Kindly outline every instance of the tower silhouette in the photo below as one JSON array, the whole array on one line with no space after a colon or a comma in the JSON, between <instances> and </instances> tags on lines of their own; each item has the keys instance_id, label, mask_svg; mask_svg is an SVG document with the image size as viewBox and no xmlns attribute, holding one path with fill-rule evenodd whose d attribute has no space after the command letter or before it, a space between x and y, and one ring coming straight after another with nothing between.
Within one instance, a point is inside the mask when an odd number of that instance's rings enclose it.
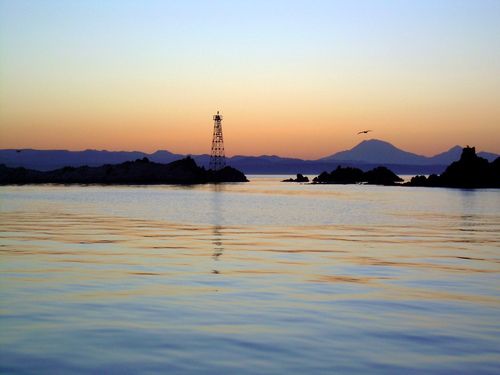
<instances>
[{"instance_id":1,"label":"tower silhouette","mask_svg":"<svg viewBox=\"0 0 500 375\"><path fill-rule=\"evenodd\" d=\"M211 154L209 166L209 169L214 170L219 170L225 167L226 165L224 148L222 128L222 117L218 110L216 115L213 115L214 125Z\"/></svg>"}]
</instances>

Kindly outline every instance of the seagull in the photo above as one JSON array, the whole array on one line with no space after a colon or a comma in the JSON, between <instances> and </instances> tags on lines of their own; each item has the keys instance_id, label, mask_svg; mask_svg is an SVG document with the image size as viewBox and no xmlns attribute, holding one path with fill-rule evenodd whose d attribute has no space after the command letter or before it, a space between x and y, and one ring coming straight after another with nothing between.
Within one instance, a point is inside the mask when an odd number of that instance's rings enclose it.
<instances>
[{"instance_id":1,"label":"seagull","mask_svg":"<svg viewBox=\"0 0 500 375\"><path fill-rule=\"evenodd\" d=\"M361 131L357 133L358 135L361 134L368 134L366 133L373 131L371 130L363 130L365 131Z\"/></svg>"}]
</instances>

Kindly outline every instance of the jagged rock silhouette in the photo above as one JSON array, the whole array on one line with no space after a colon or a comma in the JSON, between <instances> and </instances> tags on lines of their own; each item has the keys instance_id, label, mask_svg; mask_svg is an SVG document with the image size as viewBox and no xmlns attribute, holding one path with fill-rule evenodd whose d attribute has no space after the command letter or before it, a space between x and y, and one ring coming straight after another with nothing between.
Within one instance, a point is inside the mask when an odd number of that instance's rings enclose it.
<instances>
[{"instance_id":1,"label":"jagged rock silhouette","mask_svg":"<svg viewBox=\"0 0 500 375\"><path fill-rule=\"evenodd\" d=\"M500 157L490 163L485 159L476 155L475 147L466 146L462 151L460 159L449 165L441 175L419 176L413 177L407 185L412 186L442 187L463 188L500 188Z\"/></svg>"},{"instance_id":2,"label":"jagged rock silhouette","mask_svg":"<svg viewBox=\"0 0 500 375\"><path fill-rule=\"evenodd\" d=\"M144 156L144 158L113 165L109 164L98 167L67 167L45 172L21 168L10 168L0 164L0 184L26 184L49 183L72 184L192 184L216 182L244 182L248 181L243 173L231 167L226 167L217 171L208 170L198 166L192 158L188 157L166 164L154 163Z\"/></svg>"}]
</instances>

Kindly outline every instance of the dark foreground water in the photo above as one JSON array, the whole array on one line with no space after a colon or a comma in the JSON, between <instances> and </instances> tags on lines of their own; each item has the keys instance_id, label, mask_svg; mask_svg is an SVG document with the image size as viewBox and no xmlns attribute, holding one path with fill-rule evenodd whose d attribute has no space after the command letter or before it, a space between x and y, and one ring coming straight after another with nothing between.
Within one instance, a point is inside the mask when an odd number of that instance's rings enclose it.
<instances>
[{"instance_id":1,"label":"dark foreground water","mask_svg":"<svg viewBox=\"0 0 500 375\"><path fill-rule=\"evenodd\" d=\"M500 373L500 191L353 186L319 186L284 184L277 178L252 177L252 183L187 187L159 186L152 187L44 186L0 187L0 372L7 374L134 374L138 373L251 374L416 373Z\"/></svg>"}]
</instances>

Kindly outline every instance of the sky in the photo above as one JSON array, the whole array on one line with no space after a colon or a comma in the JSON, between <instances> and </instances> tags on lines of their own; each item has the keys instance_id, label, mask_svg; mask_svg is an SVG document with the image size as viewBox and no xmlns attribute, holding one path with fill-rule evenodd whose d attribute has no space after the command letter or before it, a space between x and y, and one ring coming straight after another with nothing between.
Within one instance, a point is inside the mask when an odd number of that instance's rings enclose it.
<instances>
[{"instance_id":1,"label":"sky","mask_svg":"<svg viewBox=\"0 0 500 375\"><path fill-rule=\"evenodd\" d=\"M136 150L150 152L160 149L187 154L209 153L213 128L212 115L219 109L224 116L223 127L227 155L251 155L272 154L313 159L351 148L364 139L378 138L417 154L433 155L456 145L470 145L482 150L500 153L500 0L341 1L301 0L210 1L50 0L0 0L0 148ZM368 135L357 135L358 130L373 129Z\"/></svg>"}]
</instances>

